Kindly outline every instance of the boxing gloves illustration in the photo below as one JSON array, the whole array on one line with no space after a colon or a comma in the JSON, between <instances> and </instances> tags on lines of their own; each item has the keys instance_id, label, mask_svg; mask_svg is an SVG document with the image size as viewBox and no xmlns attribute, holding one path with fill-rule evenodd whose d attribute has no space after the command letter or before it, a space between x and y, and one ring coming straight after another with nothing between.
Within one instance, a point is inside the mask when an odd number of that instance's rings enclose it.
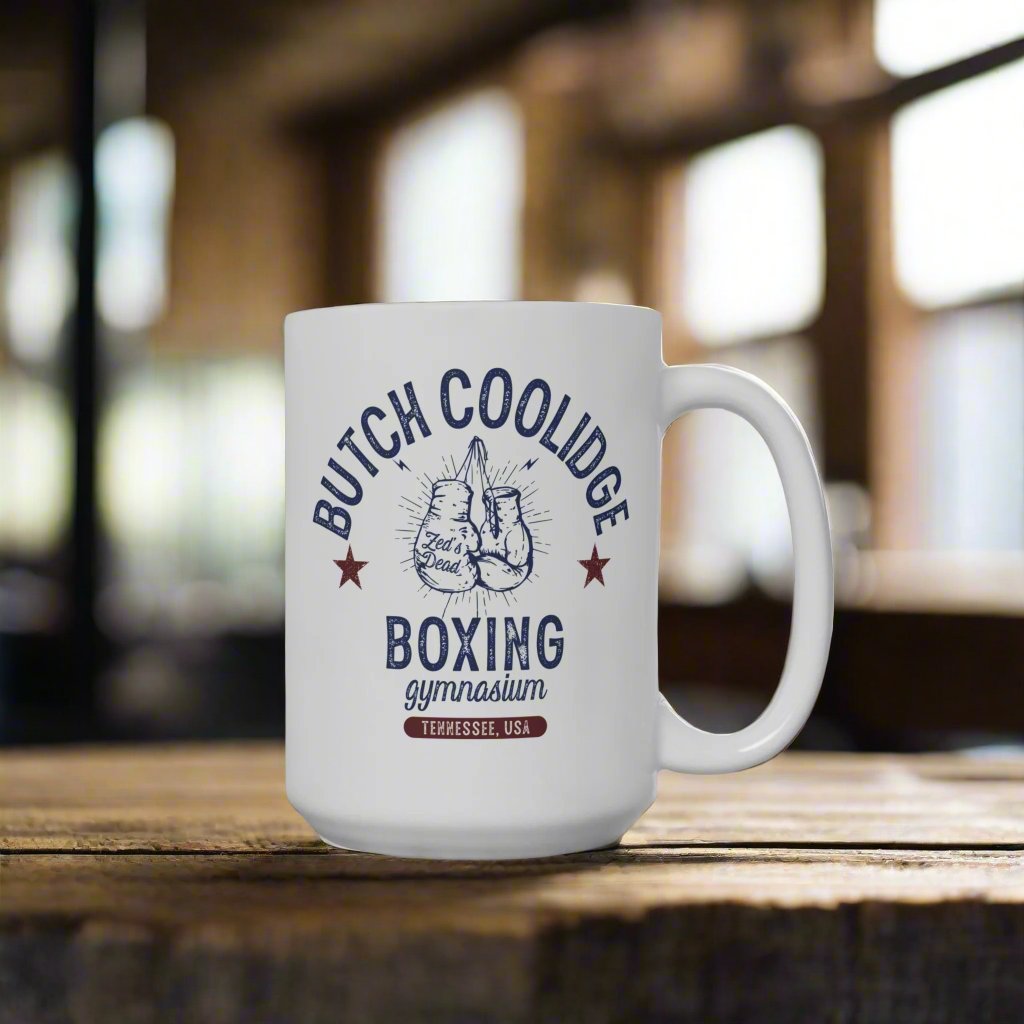
<instances>
[{"instance_id":1,"label":"boxing gloves illustration","mask_svg":"<svg viewBox=\"0 0 1024 1024\"><path fill-rule=\"evenodd\" d=\"M434 481L429 508L420 526L414 545L414 559L418 576L428 586L444 593L458 593L472 589L477 583L479 575L474 557L480 548L480 535L468 516L473 492L466 482L454 479Z\"/></svg>"},{"instance_id":2,"label":"boxing gloves illustration","mask_svg":"<svg viewBox=\"0 0 1024 1024\"><path fill-rule=\"evenodd\" d=\"M520 492L512 487L497 487L484 491L486 522L481 533L480 555L477 562L481 583L492 591L505 591L514 589L524 582L532 569L533 555L532 537L523 520L520 505Z\"/></svg>"},{"instance_id":3,"label":"boxing gloves illustration","mask_svg":"<svg viewBox=\"0 0 1024 1024\"><path fill-rule=\"evenodd\" d=\"M463 593L478 585L490 591L505 592L515 589L529 577L533 563L533 541L522 515L520 491L510 486L489 486L486 467L486 450L480 438L474 438L462 467L455 478L434 480L429 507L418 529L414 545L414 564L420 580L433 589L445 593ZM474 493L467 480L475 469L487 485L482 492L484 520L480 531L469 516Z\"/></svg>"}]
</instances>

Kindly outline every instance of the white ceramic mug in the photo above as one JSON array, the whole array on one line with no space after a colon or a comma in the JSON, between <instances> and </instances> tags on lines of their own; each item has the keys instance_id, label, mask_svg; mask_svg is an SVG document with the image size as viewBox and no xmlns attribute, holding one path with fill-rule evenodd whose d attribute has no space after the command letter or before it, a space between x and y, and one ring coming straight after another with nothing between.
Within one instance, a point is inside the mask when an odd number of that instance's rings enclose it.
<instances>
[{"instance_id":1,"label":"white ceramic mug","mask_svg":"<svg viewBox=\"0 0 1024 1024\"><path fill-rule=\"evenodd\" d=\"M790 409L766 386L743 372L709 365L666 367L662 361L660 316L647 308L560 302L467 302L353 306L294 312L285 321L287 416L286 670L288 799L326 842L353 850L436 858L510 858L553 855L613 844L654 799L657 771L728 772L756 765L784 750L805 723L818 693L830 642L833 607L832 561L825 501L805 435ZM765 439L778 467L789 508L796 563L792 631L782 679L770 704L756 722L734 734L709 734L682 720L658 694L656 633L662 433L682 413L707 406L726 409L747 419Z\"/></svg>"}]
</instances>

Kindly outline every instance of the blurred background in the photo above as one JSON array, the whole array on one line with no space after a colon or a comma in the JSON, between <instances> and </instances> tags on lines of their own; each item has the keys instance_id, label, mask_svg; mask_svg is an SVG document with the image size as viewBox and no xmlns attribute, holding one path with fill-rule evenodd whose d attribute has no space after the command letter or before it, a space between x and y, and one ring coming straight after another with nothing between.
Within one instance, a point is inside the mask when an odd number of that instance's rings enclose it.
<instances>
[{"instance_id":1,"label":"blurred background","mask_svg":"<svg viewBox=\"0 0 1024 1024\"><path fill-rule=\"evenodd\" d=\"M283 315L302 307L381 300L551 298L646 304L664 312L666 361L727 363L763 377L789 401L805 423L827 484L838 572L834 647L820 705L800 744L817 749L1006 749L1024 737L1024 4L1011 0L224 0L7 0L0 9L0 739L12 743L283 734ZM784 502L766 447L746 424L721 412L699 412L673 427L665 442L661 639L661 683L679 707L707 729L737 728L757 716L781 671L789 624L792 555Z\"/></svg>"}]
</instances>

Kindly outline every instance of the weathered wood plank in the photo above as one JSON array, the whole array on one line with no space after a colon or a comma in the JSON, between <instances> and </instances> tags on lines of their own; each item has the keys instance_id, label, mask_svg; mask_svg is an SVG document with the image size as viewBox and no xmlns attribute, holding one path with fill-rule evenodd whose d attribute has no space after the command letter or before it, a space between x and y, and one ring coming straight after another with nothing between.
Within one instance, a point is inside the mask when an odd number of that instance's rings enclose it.
<instances>
[{"instance_id":1,"label":"weathered wood plank","mask_svg":"<svg viewBox=\"0 0 1024 1024\"><path fill-rule=\"evenodd\" d=\"M738 775L703 777L662 774L658 801L624 840L627 846L711 843L724 844L994 847L1024 845L1024 760L971 760L949 755L877 756L787 754L764 766ZM282 752L279 744L198 744L147 748L64 749L0 753L0 850L191 850L202 851L323 849L284 798Z\"/></svg>"},{"instance_id":2,"label":"weathered wood plank","mask_svg":"<svg viewBox=\"0 0 1024 1024\"><path fill-rule=\"evenodd\" d=\"M0 1021L381 1021L593 1021L770 1022L826 1019L867 1024L1015 1021L1024 1013L1024 854L1017 852L639 850L612 851L515 865L444 865L344 854L6 855L0 927L0 985L7 994Z\"/></svg>"},{"instance_id":3,"label":"weathered wood plank","mask_svg":"<svg viewBox=\"0 0 1024 1024\"><path fill-rule=\"evenodd\" d=\"M763 1022L830 1019L850 1024L1001 1022L1024 1018L1024 761L973 761L956 757L874 757L790 755L743 775L706 778L664 776L658 801L620 848L545 860L496 864L406 861L335 851L321 845L284 800L280 746L251 744L6 752L0 763L0 1022L327 1021L601 1021Z\"/></svg>"},{"instance_id":4,"label":"weathered wood plank","mask_svg":"<svg viewBox=\"0 0 1024 1024\"><path fill-rule=\"evenodd\" d=\"M221 922L257 928L372 930L379 929L526 932L556 920L573 920L582 915L640 916L656 908L700 904L744 903L755 906L832 908L855 902L927 903L963 900L1024 903L1024 851L735 850L690 850L619 849L542 860L500 863L411 861L335 851L326 854L27 854L2 856L3 895L0 922L32 917L77 920L108 916L147 925L172 927Z\"/></svg>"}]
</instances>

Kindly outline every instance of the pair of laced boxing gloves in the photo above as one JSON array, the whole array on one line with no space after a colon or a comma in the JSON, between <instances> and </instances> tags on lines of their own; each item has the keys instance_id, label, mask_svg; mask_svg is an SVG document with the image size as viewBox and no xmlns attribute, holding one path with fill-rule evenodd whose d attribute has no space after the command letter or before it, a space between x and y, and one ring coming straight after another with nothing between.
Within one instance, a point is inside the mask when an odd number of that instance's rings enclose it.
<instances>
[{"instance_id":1,"label":"pair of laced boxing gloves","mask_svg":"<svg viewBox=\"0 0 1024 1024\"><path fill-rule=\"evenodd\" d=\"M481 439L473 438L465 461L455 478L434 481L429 509L421 522L414 545L414 564L421 581L433 589L448 593L465 592L478 585L492 591L509 591L521 585L529 577L533 559L533 539L522 517L520 492L511 486L489 486L486 468L486 451ZM473 491L467 480L474 465L487 485L483 491L485 521L479 530L469 517Z\"/></svg>"}]
</instances>

